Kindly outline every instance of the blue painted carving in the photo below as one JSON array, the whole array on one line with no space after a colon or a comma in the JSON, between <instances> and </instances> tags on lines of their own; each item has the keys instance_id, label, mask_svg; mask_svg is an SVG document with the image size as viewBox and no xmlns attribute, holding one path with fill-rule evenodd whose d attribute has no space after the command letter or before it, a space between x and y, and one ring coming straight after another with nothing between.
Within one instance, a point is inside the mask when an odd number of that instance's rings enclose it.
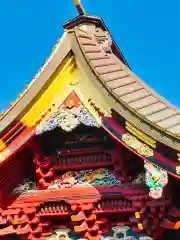
<instances>
[{"instance_id":1,"label":"blue painted carving","mask_svg":"<svg viewBox=\"0 0 180 240\"><path fill-rule=\"evenodd\" d=\"M100 126L94 118L87 110L88 109L84 108L81 104L81 106L77 108L77 112L76 112L78 120L83 124L87 126L94 127L100 127Z\"/></svg>"},{"instance_id":2,"label":"blue painted carving","mask_svg":"<svg viewBox=\"0 0 180 240\"><path fill-rule=\"evenodd\" d=\"M116 185L120 185L121 183L119 179L116 176L114 172L112 172L105 168L100 168L102 169L95 169L97 170L92 169L77 171L71 171L67 172L60 177L60 178L55 180L50 186L49 189L68 188L84 187L95 186L93 187L99 186Z\"/></svg>"}]
</instances>

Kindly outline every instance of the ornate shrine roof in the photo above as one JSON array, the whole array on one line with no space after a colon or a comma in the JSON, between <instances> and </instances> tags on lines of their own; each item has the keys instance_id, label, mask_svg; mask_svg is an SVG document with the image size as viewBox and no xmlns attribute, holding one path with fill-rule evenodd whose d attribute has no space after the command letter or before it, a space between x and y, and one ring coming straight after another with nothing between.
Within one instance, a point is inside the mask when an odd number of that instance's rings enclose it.
<instances>
[{"instance_id":1,"label":"ornate shrine roof","mask_svg":"<svg viewBox=\"0 0 180 240\"><path fill-rule=\"evenodd\" d=\"M147 133L147 132L146 124L147 123L154 127L148 132L148 133L157 139L157 132L159 130L172 136L179 140L180 128L180 112L176 109L149 87L137 76L131 71L122 58L118 57L113 48L113 41L109 31L105 31L101 28L97 28L95 25L89 26L85 24L75 28L75 33L76 37L84 56L95 73L98 77L98 78L106 89L119 103L123 105L135 115L141 118L141 123L140 128ZM136 125L135 121L133 118L126 116L125 118ZM121 116L122 112L119 108L118 112ZM162 135L157 140L162 140ZM102 39L107 39L102 43ZM164 141L165 145L168 142Z\"/></svg>"},{"instance_id":2,"label":"ornate shrine roof","mask_svg":"<svg viewBox=\"0 0 180 240\"><path fill-rule=\"evenodd\" d=\"M110 114L114 111L126 121L126 124L132 124L135 129L146 135L154 140L163 144L175 151L175 156L180 150L180 112L173 107L169 103L150 88L138 77L131 71L119 48L117 46L110 32L101 18L88 16L85 13L79 1L75 1L80 15L64 24L65 33L53 50L52 54L38 74L33 80L31 84L27 87L24 93L20 95L16 102L12 104L10 108L1 116L0 123L0 132L2 140L0 149L3 149L25 129L29 128L32 135L33 127L38 124L38 119L46 115L45 111L47 111L46 106L34 107L40 97L47 88L51 81L52 77L58 69L63 70L66 68L67 62L77 66L84 71L92 83L94 89L98 90L111 107L108 110ZM29 113L32 113L31 118L26 118ZM92 99L98 102L100 99Z\"/></svg>"},{"instance_id":3,"label":"ornate shrine roof","mask_svg":"<svg viewBox=\"0 0 180 240\"><path fill-rule=\"evenodd\" d=\"M113 52L111 48L112 41L109 35L107 41L104 45L100 45L101 37L104 38L106 33L100 29L95 29L95 26L89 27L84 26L80 26L75 29L76 36L84 55L99 78L102 82L105 87L116 97L116 99L125 105L134 112L145 120L164 131L168 132L171 134L180 134L180 113L175 108L170 105L166 101L150 88L139 78L133 73L130 70ZM95 37L92 35L94 30ZM113 54L105 54L109 52ZM104 53L104 48L106 48Z\"/></svg>"}]
</instances>

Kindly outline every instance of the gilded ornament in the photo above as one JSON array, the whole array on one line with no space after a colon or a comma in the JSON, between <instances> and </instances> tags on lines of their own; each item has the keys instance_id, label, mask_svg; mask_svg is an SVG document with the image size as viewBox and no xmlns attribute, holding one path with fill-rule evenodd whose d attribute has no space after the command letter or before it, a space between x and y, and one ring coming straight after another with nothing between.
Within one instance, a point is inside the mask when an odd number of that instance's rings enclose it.
<instances>
[{"instance_id":1,"label":"gilded ornament","mask_svg":"<svg viewBox=\"0 0 180 240\"><path fill-rule=\"evenodd\" d=\"M143 225L140 223L138 223L138 228L139 230L143 230Z\"/></svg>"},{"instance_id":2,"label":"gilded ornament","mask_svg":"<svg viewBox=\"0 0 180 240\"><path fill-rule=\"evenodd\" d=\"M6 146L7 145L3 142L4 141L0 139L0 151L4 150L4 149Z\"/></svg>"},{"instance_id":3,"label":"gilded ornament","mask_svg":"<svg viewBox=\"0 0 180 240\"><path fill-rule=\"evenodd\" d=\"M176 168L176 172L179 176L180 174L180 166L177 166Z\"/></svg>"},{"instance_id":4,"label":"gilded ornament","mask_svg":"<svg viewBox=\"0 0 180 240\"><path fill-rule=\"evenodd\" d=\"M156 148L156 141L152 138L147 135L140 130L130 123L126 121L126 129L129 130L127 131L131 133L139 139L143 141L146 144L153 148Z\"/></svg>"},{"instance_id":5,"label":"gilded ornament","mask_svg":"<svg viewBox=\"0 0 180 240\"><path fill-rule=\"evenodd\" d=\"M177 159L180 163L180 153L177 153Z\"/></svg>"},{"instance_id":6,"label":"gilded ornament","mask_svg":"<svg viewBox=\"0 0 180 240\"><path fill-rule=\"evenodd\" d=\"M136 219L140 219L140 212L135 212L135 215Z\"/></svg>"},{"instance_id":7,"label":"gilded ornament","mask_svg":"<svg viewBox=\"0 0 180 240\"><path fill-rule=\"evenodd\" d=\"M141 142L135 137L129 134L124 134L122 137L123 142L124 142L130 147L135 150L141 155L147 157L153 156L153 150L147 145Z\"/></svg>"}]
</instances>

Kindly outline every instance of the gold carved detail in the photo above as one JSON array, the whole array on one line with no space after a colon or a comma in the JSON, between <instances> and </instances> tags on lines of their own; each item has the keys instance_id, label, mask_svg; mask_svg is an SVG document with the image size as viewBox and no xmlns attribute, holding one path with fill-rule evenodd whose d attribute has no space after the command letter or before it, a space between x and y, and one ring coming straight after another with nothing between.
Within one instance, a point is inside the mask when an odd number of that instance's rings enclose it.
<instances>
[{"instance_id":1,"label":"gold carved detail","mask_svg":"<svg viewBox=\"0 0 180 240\"><path fill-rule=\"evenodd\" d=\"M136 219L140 219L140 212L135 212L135 215Z\"/></svg>"},{"instance_id":2,"label":"gold carved detail","mask_svg":"<svg viewBox=\"0 0 180 240\"><path fill-rule=\"evenodd\" d=\"M177 166L176 168L176 172L179 176L180 174L180 166Z\"/></svg>"},{"instance_id":3,"label":"gold carved detail","mask_svg":"<svg viewBox=\"0 0 180 240\"><path fill-rule=\"evenodd\" d=\"M7 145L3 142L4 141L0 139L0 151L4 150L6 146Z\"/></svg>"},{"instance_id":4,"label":"gold carved detail","mask_svg":"<svg viewBox=\"0 0 180 240\"><path fill-rule=\"evenodd\" d=\"M177 159L180 163L180 153L177 153Z\"/></svg>"},{"instance_id":5,"label":"gold carved detail","mask_svg":"<svg viewBox=\"0 0 180 240\"><path fill-rule=\"evenodd\" d=\"M139 230L143 230L143 226L142 223L138 223L138 225L137 225Z\"/></svg>"},{"instance_id":6,"label":"gold carved detail","mask_svg":"<svg viewBox=\"0 0 180 240\"><path fill-rule=\"evenodd\" d=\"M138 129L130 123L126 121L126 129L135 136L139 139L143 141L143 142L147 144L153 148L156 148L156 141L144 133L140 130Z\"/></svg>"},{"instance_id":7,"label":"gold carved detail","mask_svg":"<svg viewBox=\"0 0 180 240\"><path fill-rule=\"evenodd\" d=\"M153 149L152 149L147 145L141 142L135 137L129 134L124 134L122 137L123 142L124 142L130 147L136 151L141 155L147 157L153 156L154 152L153 154Z\"/></svg>"}]
</instances>

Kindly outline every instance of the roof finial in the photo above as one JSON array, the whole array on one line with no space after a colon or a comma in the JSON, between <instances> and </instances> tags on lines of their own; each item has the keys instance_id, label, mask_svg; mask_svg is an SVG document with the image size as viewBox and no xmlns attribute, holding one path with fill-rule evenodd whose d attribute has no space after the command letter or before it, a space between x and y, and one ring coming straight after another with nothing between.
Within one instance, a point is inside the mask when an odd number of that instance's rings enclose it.
<instances>
[{"instance_id":1,"label":"roof finial","mask_svg":"<svg viewBox=\"0 0 180 240\"><path fill-rule=\"evenodd\" d=\"M80 15L86 15L86 12L81 3L81 0L74 0L74 4L75 4L78 11Z\"/></svg>"}]
</instances>

